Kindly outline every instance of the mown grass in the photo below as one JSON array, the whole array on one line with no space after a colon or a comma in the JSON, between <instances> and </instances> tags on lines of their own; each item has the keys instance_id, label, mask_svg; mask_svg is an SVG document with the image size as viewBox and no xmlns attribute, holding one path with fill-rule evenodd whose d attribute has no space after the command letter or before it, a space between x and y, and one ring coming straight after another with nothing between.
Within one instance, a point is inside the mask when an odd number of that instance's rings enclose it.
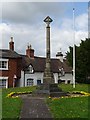
<instances>
[{"instance_id":1,"label":"mown grass","mask_svg":"<svg viewBox=\"0 0 90 120\"><path fill-rule=\"evenodd\" d=\"M9 94L11 92L21 92L30 91L34 91L36 87L23 87L21 88L14 88L2 89L2 116L3 120L5 118L11 118L18 119L19 118L22 105L22 100L19 98L8 98L6 97L8 93Z\"/></svg>"},{"instance_id":2,"label":"mown grass","mask_svg":"<svg viewBox=\"0 0 90 120\"><path fill-rule=\"evenodd\" d=\"M47 99L47 104L49 107L51 112L55 119L56 118L64 118L66 119L64 120L68 120L66 118L75 118L75 119L76 120L76 118L84 118L88 118L89 108L88 110L90 103L89 105L88 97L78 97L74 98L61 98L57 100L57 99L55 100L51 99ZM14 118L16 120L19 118L21 109L23 103L21 99L19 98L9 98L5 97L11 92L19 92L32 91L36 90L36 87L23 87L21 88L14 88L2 89L2 117L7 119L8 120L8 118ZM88 89L90 86L90 85L84 84L77 84L75 89L73 89L72 85L68 84L67 85L63 84L60 84L59 87L61 87L63 91L83 91L87 92L89 91Z\"/></svg>"},{"instance_id":3,"label":"mown grass","mask_svg":"<svg viewBox=\"0 0 90 120\"><path fill-rule=\"evenodd\" d=\"M61 87L63 91L67 91L65 92L70 91L79 91L90 92L90 84L76 84L75 88L72 88L74 87L70 84L59 84L59 87Z\"/></svg>"},{"instance_id":4,"label":"mown grass","mask_svg":"<svg viewBox=\"0 0 90 120\"><path fill-rule=\"evenodd\" d=\"M54 99L48 99L48 101L47 102L52 114L54 117L55 118L88 118L88 97L78 97L80 98L76 97L78 98L61 98L57 100L57 99L52 100Z\"/></svg>"},{"instance_id":5,"label":"mown grass","mask_svg":"<svg viewBox=\"0 0 90 120\"><path fill-rule=\"evenodd\" d=\"M56 99L50 98L52 99L47 99L47 103L54 118L64 118L65 120L71 118L75 118L75 120L76 120L77 117L79 119L84 118L89 119L89 113L90 111L89 106L89 102L90 98L88 97L76 97L72 98L62 98ZM77 84L75 89L74 87L73 89L72 85L68 84L69 85L61 84L58 86L61 87L63 91L68 91L66 92L71 91L82 91L89 92L88 89L90 86L90 85L84 84Z\"/></svg>"}]
</instances>

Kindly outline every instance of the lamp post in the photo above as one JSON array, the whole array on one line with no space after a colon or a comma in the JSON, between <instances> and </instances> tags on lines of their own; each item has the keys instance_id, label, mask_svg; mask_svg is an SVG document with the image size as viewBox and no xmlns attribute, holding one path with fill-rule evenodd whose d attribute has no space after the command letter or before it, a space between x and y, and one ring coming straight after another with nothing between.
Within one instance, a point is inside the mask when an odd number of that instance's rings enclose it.
<instances>
[{"instance_id":1,"label":"lamp post","mask_svg":"<svg viewBox=\"0 0 90 120\"><path fill-rule=\"evenodd\" d=\"M17 77L14 73L13 80L13 89L15 86L15 82L17 78Z\"/></svg>"}]
</instances>

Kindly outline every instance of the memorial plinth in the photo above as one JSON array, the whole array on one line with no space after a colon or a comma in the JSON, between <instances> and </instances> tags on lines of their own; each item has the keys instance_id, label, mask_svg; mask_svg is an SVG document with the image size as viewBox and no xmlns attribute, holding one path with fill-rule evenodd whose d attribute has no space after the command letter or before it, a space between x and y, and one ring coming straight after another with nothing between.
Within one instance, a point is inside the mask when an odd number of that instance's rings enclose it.
<instances>
[{"instance_id":1,"label":"memorial plinth","mask_svg":"<svg viewBox=\"0 0 90 120\"><path fill-rule=\"evenodd\" d=\"M58 87L58 84L40 84L42 85L38 86L38 88L36 92L37 95L38 93L38 96L44 96L53 97L57 97L66 96L67 94L67 92L63 92L61 88Z\"/></svg>"}]
</instances>

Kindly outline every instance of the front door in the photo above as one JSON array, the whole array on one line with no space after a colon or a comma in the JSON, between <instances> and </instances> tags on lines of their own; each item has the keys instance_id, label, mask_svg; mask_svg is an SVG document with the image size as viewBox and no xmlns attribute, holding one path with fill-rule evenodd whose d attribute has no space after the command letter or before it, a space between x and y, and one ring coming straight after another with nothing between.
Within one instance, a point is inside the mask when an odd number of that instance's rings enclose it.
<instances>
[{"instance_id":1,"label":"front door","mask_svg":"<svg viewBox=\"0 0 90 120\"><path fill-rule=\"evenodd\" d=\"M37 85L40 85L41 84L41 80L37 80Z\"/></svg>"}]
</instances>

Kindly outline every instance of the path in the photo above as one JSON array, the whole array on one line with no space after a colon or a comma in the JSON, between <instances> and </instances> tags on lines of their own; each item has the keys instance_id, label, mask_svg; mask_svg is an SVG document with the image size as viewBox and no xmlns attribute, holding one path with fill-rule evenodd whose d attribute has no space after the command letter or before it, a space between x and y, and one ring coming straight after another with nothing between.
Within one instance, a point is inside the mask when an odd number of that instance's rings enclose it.
<instances>
[{"instance_id":1,"label":"path","mask_svg":"<svg viewBox=\"0 0 90 120\"><path fill-rule=\"evenodd\" d=\"M22 100L23 100L23 104L20 116L20 120L21 120L25 119L26 120L27 117L28 120L34 120L34 118L37 118L39 120L43 120L45 117L45 120L47 119L50 120L48 119L53 120L49 110L46 104L45 103L45 99L44 98L34 97L30 97L26 96L28 97L23 97Z\"/></svg>"}]
</instances>

